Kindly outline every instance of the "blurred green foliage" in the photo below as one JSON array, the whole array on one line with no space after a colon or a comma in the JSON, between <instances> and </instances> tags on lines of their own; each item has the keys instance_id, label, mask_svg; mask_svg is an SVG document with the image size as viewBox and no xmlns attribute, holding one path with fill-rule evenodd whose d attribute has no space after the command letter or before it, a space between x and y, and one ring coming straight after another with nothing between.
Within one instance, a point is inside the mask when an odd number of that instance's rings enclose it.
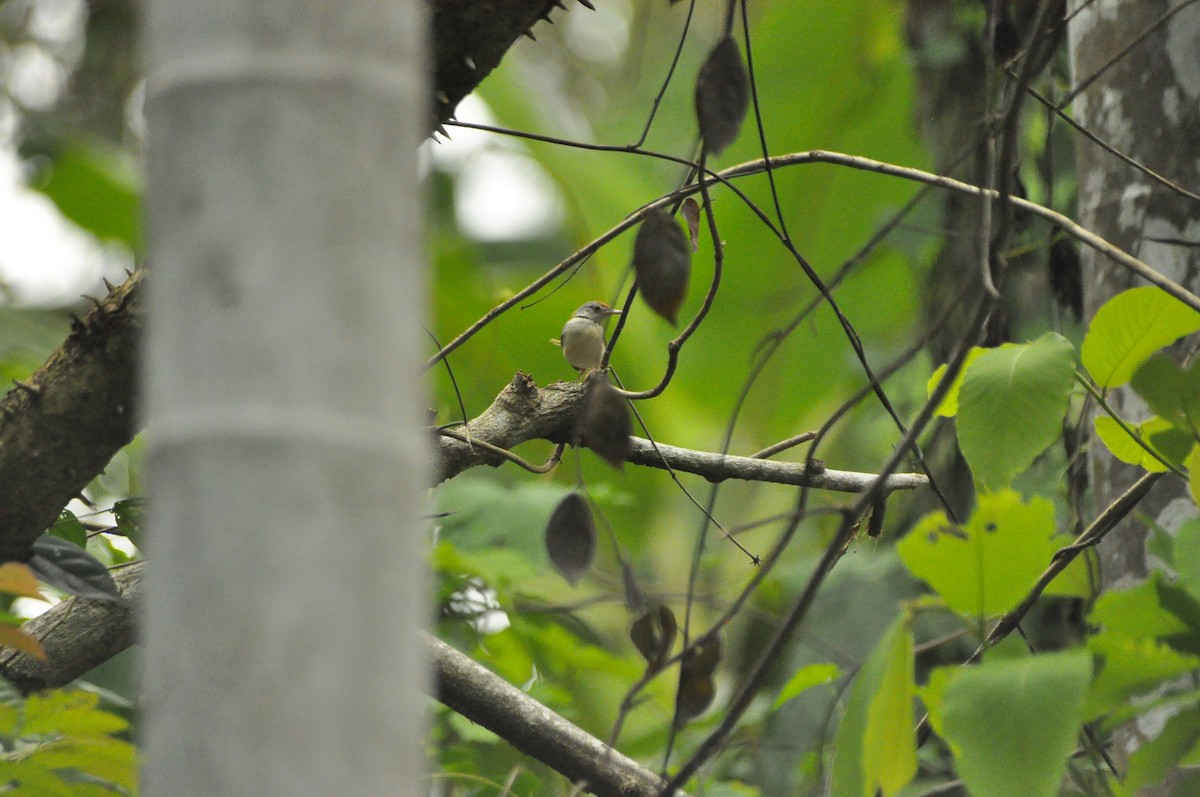
<instances>
[{"instance_id":1,"label":"blurred green foliage","mask_svg":"<svg viewBox=\"0 0 1200 797\"><path fill-rule=\"evenodd\" d=\"M533 476L509 466L460 476L435 491L441 522L435 555L443 634L595 735L607 739L625 693L644 667L627 635L631 620L614 543L630 561L642 592L683 616L690 561L702 515L665 472L629 467L615 473L589 452L570 452L553 476ZM814 149L843 151L919 167L928 160L912 129L912 76L902 38L902 5L887 1L759 4L751 7L752 59L767 143L773 154ZM712 191L719 233L725 244L724 276L713 311L683 350L674 380L663 396L636 406L654 439L689 448L718 451L756 358L818 293L783 245L733 193ZM520 288L642 206L677 187L683 168L638 154L588 151L550 143L524 141L516 146L549 174L563 203L565 223L545 238L502 245L465 239L454 226L452 174L434 180L434 330L443 343ZM591 13L578 6L535 29L538 41L519 43L479 91L502 127L616 146L636 143L674 53L688 4L627 4L628 49L614 62L588 62L572 49L572 26ZM619 305L630 282L631 231L596 253L558 291L546 290L491 324L449 358L468 417L480 413L518 370L543 385L575 375L550 343L574 308L593 298ZM865 380L846 338L824 305L784 340L749 393L732 434L731 453L747 454L818 425ZM815 164L774 172L783 218L797 248L827 279L917 190L907 183ZM856 668L888 622L890 595L909 594L912 585L891 554L869 542L857 546L819 603L841 614L832 627L815 622L773 682L777 692L795 668L821 661ZM919 329L916 294L933 242L906 231L875 249L834 292L877 368L901 352ZM720 781L739 794L786 793L830 730L825 717L843 682L811 687L773 721L767 702L748 713L744 742L726 757ZM736 672L754 661L772 621L804 582L835 518L818 513L724 637L723 669ZM644 147L690 158L698 136L692 101L696 72L719 35L721 11L701 2L677 68ZM594 572L574 591L552 569L542 549L543 528L554 503L581 478L596 510L600 541ZM459 719L440 713L441 766L501 784L518 769L517 792L539 772L539 795L569 790L489 734L470 734ZM674 329L637 301L611 363L627 387L641 390L660 380ZM705 629L756 571L748 558L711 529L695 592L692 633ZM830 468L872 470L890 453L900 434L870 402L841 424L819 452ZM624 723L619 748L655 769L671 724L675 670L656 679ZM792 509L795 491L774 485L722 484L713 515L729 527ZM702 221L689 298L680 312L681 327L696 313L713 274L712 243ZM929 368L919 361L887 385L902 414L921 401ZM762 156L752 115L739 139L710 166L719 169ZM444 366L433 370L439 423L462 418ZM768 178L742 178L737 185L777 224ZM781 526L775 521L737 535L754 554L765 554ZM716 719L705 715L682 731L677 753L685 756ZM485 632L484 603L512 624L498 634ZM683 484L702 503L711 489L702 479L684 476ZM549 454L549 444L529 443L518 452L535 462ZM486 793L477 783L449 780L449 794ZM868 601L851 594L880 577ZM731 682L719 674L717 700Z\"/></svg>"}]
</instances>

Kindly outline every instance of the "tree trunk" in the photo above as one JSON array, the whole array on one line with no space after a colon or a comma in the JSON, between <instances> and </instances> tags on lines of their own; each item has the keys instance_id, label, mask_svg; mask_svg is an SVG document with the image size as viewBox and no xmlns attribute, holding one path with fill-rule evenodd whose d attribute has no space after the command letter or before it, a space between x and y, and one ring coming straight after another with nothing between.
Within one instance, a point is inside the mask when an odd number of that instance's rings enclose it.
<instances>
[{"instance_id":1,"label":"tree trunk","mask_svg":"<svg viewBox=\"0 0 1200 797\"><path fill-rule=\"evenodd\" d=\"M429 470L420 379L424 298L416 149L429 125L424 6L416 1L382 4L366 0L310 3L153 0L146 24L150 268L144 385L150 441L147 468L153 502L148 556L154 563L145 594L145 794L423 794L419 710L423 673L417 628L424 616L421 517Z\"/></svg>"},{"instance_id":2,"label":"tree trunk","mask_svg":"<svg viewBox=\"0 0 1200 797\"><path fill-rule=\"evenodd\" d=\"M1200 101L1200 6L1193 5L1162 19L1181 3L1164 0L1125 0L1090 4L1074 0L1069 11L1079 11L1068 28L1072 83L1077 88L1087 86L1074 101L1072 116L1102 140L1161 175L1194 192L1200 185L1200 126L1196 117ZM1077 147L1079 210L1081 223L1193 291L1200 289L1196 243L1200 236L1200 204L1125 163L1094 144L1081 139ZM1148 526L1143 518L1131 518L1111 533L1099 549L1102 584L1105 589L1123 588L1144 578L1151 567L1145 547ZM1112 268L1091 250L1082 251L1086 317L1117 292L1139 284L1126 271ZM1195 508L1182 481L1164 480L1138 508L1143 517L1172 533ZM1116 462L1100 444L1089 448L1096 507L1106 506L1138 477L1137 469ZM1160 711L1145 715L1117 740L1117 754L1127 754L1144 739L1156 735L1167 718ZM1114 408L1127 419L1140 420L1148 415L1143 403L1130 390L1117 390L1111 398ZM1126 54L1122 51L1146 31L1151 31Z\"/></svg>"}]
</instances>

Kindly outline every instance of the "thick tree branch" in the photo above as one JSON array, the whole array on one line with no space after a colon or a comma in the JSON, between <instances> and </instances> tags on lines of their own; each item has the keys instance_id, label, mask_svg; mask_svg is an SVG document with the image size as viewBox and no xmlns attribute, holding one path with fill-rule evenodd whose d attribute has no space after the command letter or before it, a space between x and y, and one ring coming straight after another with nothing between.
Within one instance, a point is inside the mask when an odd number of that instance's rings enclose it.
<instances>
[{"instance_id":1,"label":"thick tree branch","mask_svg":"<svg viewBox=\"0 0 1200 797\"><path fill-rule=\"evenodd\" d=\"M61 509L89 483L136 433L134 406L136 341L143 322L139 289L143 272L138 271L94 308L82 321L75 324L69 336L28 382L18 384L0 402L0 560L24 560L33 541L55 522Z\"/></svg>"},{"instance_id":2,"label":"thick tree branch","mask_svg":"<svg viewBox=\"0 0 1200 797\"><path fill-rule=\"evenodd\" d=\"M499 465L506 460L490 448L509 449L527 440L544 439L557 443L574 442L576 421L585 400L584 384L559 382L540 389L528 375L519 373L484 412L470 422L467 430L457 429L455 438L439 437L439 480L446 480L468 468L480 465ZM692 450L633 437L627 462L639 465L687 472L715 481L734 479L784 484L853 493L861 492L872 486L877 478L874 474L807 468L802 464ZM921 488L929 483L923 474L890 475L881 488L886 492ZM471 445L464 438L487 445Z\"/></svg>"},{"instance_id":3,"label":"thick tree branch","mask_svg":"<svg viewBox=\"0 0 1200 797\"><path fill-rule=\"evenodd\" d=\"M421 633L435 676L435 696L450 708L490 730L526 754L550 766L573 782L587 781L586 791L604 797L656 797L663 783L658 776L604 744L460 652L434 638ZM39 689L65 685L133 643L135 619L131 608L107 602L70 598L22 627L41 642L48 656L44 661L11 651L0 660L0 674L27 694ZM140 562L122 569L115 576L118 586L136 610L140 596L146 564Z\"/></svg>"},{"instance_id":4,"label":"thick tree branch","mask_svg":"<svg viewBox=\"0 0 1200 797\"><path fill-rule=\"evenodd\" d=\"M436 73L435 111L438 122L445 122L453 116L458 103L478 85L499 63L509 48L539 20L547 19L557 4L551 0L435 0L432 4L434 36L433 47Z\"/></svg>"},{"instance_id":5,"label":"thick tree branch","mask_svg":"<svg viewBox=\"0 0 1200 797\"><path fill-rule=\"evenodd\" d=\"M15 387L0 403L0 560L25 560L32 541L56 520L60 510L103 470L114 454L129 442L138 430L134 409L136 347L142 321L140 300L142 275L139 271L98 305L29 381L30 387ZM433 4L434 44L437 66L435 93L441 119L449 118L458 102L491 71L514 41L555 6L553 0L436 0Z\"/></svg>"},{"instance_id":6,"label":"thick tree branch","mask_svg":"<svg viewBox=\"0 0 1200 797\"><path fill-rule=\"evenodd\" d=\"M450 708L492 731L526 754L548 765L575 783L586 782L585 791L604 797L658 797L664 782L655 775L579 728L450 646L430 636L425 636L425 644L437 676L437 698Z\"/></svg>"},{"instance_id":7,"label":"thick tree branch","mask_svg":"<svg viewBox=\"0 0 1200 797\"><path fill-rule=\"evenodd\" d=\"M134 609L140 599L145 562L138 562L114 572L114 581L127 600L126 604L88 599L68 598L38 617L23 624L22 630L39 640L46 654L46 659L42 660L14 651L7 651L0 659L0 674L25 694L43 689L64 686L129 647L134 641Z\"/></svg>"}]
</instances>

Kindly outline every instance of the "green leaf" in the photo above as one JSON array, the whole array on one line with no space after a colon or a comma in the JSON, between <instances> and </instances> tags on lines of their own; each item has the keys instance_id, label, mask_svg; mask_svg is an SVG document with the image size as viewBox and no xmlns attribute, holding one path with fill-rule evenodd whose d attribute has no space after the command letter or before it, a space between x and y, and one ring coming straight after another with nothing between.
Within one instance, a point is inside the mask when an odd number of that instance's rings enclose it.
<instances>
[{"instance_id":1,"label":"green leaf","mask_svg":"<svg viewBox=\"0 0 1200 797\"><path fill-rule=\"evenodd\" d=\"M1060 436L1074 375L1074 348L1067 339L1055 333L1048 333L1031 344L1008 344L985 352L976 359L966 371L959 397L957 432L961 449L978 483L994 487L1006 486L1014 476L1028 468L1035 458Z\"/></svg>"},{"instance_id":2,"label":"green leaf","mask_svg":"<svg viewBox=\"0 0 1200 797\"><path fill-rule=\"evenodd\" d=\"M943 704L944 735L956 748L956 769L973 797L1052 797L1057 794L1081 724L1083 704L1091 672L1091 657L1083 650L1013 659L990 660L961 672L945 689Z\"/></svg>"},{"instance_id":3,"label":"green leaf","mask_svg":"<svg viewBox=\"0 0 1200 797\"><path fill-rule=\"evenodd\" d=\"M26 702L24 722L20 732L22 737L63 735L79 737L92 737L105 736L125 730L129 723L123 718L99 708L99 696L79 690L55 690L31 695Z\"/></svg>"},{"instance_id":4,"label":"green leaf","mask_svg":"<svg viewBox=\"0 0 1200 797\"><path fill-rule=\"evenodd\" d=\"M1200 330L1200 314L1157 288L1148 286L1127 290L1108 300L1095 314L1081 349L1082 363L1097 384L1104 389L1121 386L1130 380L1134 373L1152 354L1183 336Z\"/></svg>"},{"instance_id":5,"label":"green leaf","mask_svg":"<svg viewBox=\"0 0 1200 797\"><path fill-rule=\"evenodd\" d=\"M138 498L131 498L115 502L111 510L117 522L116 533L129 539L136 545L140 542L141 525L144 514L144 499Z\"/></svg>"},{"instance_id":6,"label":"green leaf","mask_svg":"<svg viewBox=\"0 0 1200 797\"><path fill-rule=\"evenodd\" d=\"M773 705L771 710L776 710L789 701L813 686L829 683L841 675L839 668L835 664L827 663L817 663L805 666L796 671L783 687Z\"/></svg>"},{"instance_id":7,"label":"green leaf","mask_svg":"<svg viewBox=\"0 0 1200 797\"><path fill-rule=\"evenodd\" d=\"M863 743L863 767L865 784L868 788L862 797L872 797L877 785L884 797L891 797L912 780L917 771L917 757L913 707L915 697L914 644L911 632L904 629L895 635L887 649L884 669L878 690L870 704Z\"/></svg>"},{"instance_id":8,"label":"green leaf","mask_svg":"<svg viewBox=\"0 0 1200 797\"><path fill-rule=\"evenodd\" d=\"M1089 616L1089 622L1108 631L1136 638L1162 638L1186 632L1189 626L1161 604L1159 588L1163 578L1161 572L1155 571L1143 582L1129 589L1104 592L1097 600Z\"/></svg>"},{"instance_id":9,"label":"green leaf","mask_svg":"<svg viewBox=\"0 0 1200 797\"><path fill-rule=\"evenodd\" d=\"M963 366L950 388L935 412L935 416L952 417L958 413L959 403L959 393L967 370L975 360L988 349L973 347L968 353ZM927 395L931 396L941 380L948 366L942 363L934 372L927 383Z\"/></svg>"},{"instance_id":10,"label":"green leaf","mask_svg":"<svg viewBox=\"0 0 1200 797\"><path fill-rule=\"evenodd\" d=\"M137 780L137 764L135 748L129 742L109 737L83 739L77 738L60 740L39 748L35 755L41 765L55 770L72 769L103 780L126 789L133 788Z\"/></svg>"},{"instance_id":11,"label":"green leaf","mask_svg":"<svg viewBox=\"0 0 1200 797\"><path fill-rule=\"evenodd\" d=\"M1200 657L1178 653L1167 645L1152 638L1139 638L1120 633L1103 632L1091 638L1087 646L1098 658L1098 671L1088 695L1085 718L1090 721L1116 708L1135 696L1155 689L1164 681L1186 673L1200 666Z\"/></svg>"},{"instance_id":12,"label":"green leaf","mask_svg":"<svg viewBox=\"0 0 1200 797\"><path fill-rule=\"evenodd\" d=\"M1200 712L1193 710L1180 712L1170 719L1156 738L1141 745L1131 756L1124 781L1120 785L1118 793L1122 795L1135 795L1144 787L1162 783L1169 771L1177 766L1179 762L1200 739Z\"/></svg>"},{"instance_id":13,"label":"green leaf","mask_svg":"<svg viewBox=\"0 0 1200 797\"><path fill-rule=\"evenodd\" d=\"M1195 446L1185 459L1184 464L1187 470L1189 490L1194 501L1200 504L1200 446Z\"/></svg>"},{"instance_id":14,"label":"green leaf","mask_svg":"<svg viewBox=\"0 0 1200 797\"><path fill-rule=\"evenodd\" d=\"M1186 371L1166 354L1156 354L1139 367L1132 377L1131 385L1146 402L1155 414L1188 431L1194 439L1200 420L1200 366L1194 365Z\"/></svg>"},{"instance_id":15,"label":"green leaf","mask_svg":"<svg viewBox=\"0 0 1200 797\"><path fill-rule=\"evenodd\" d=\"M140 247L140 188L134 165L127 153L98 141L79 141L67 148L55 158L46 181L36 188L52 200L66 217L100 239L118 241L135 250Z\"/></svg>"},{"instance_id":16,"label":"green leaf","mask_svg":"<svg viewBox=\"0 0 1200 797\"><path fill-rule=\"evenodd\" d=\"M956 676L964 672L963 668L956 666L946 666L936 668L931 672L924 686L919 688L918 693L927 710L930 724L936 734L945 738L943 713L945 692L949 685Z\"/></svg>"},{"instance_id":17,"label":"green leaf","mask_svg":"<svg viewBox=\"0 0 1200 797\"><path fill-rule=\"evenodd\" d=\"M856 677L835 741L831 793L835 797L872 797L878 788L889 796L908 783L916 772L916 758L913 709L915 690L913 679L913 645L912 636L903 617L896 620L885 633Z\"/></svg>"},{"instance_id":18,"label":"green leaf","mask_svg":"<svg viewBox=\"0 0 1200 797\"><path fill-rule=\"evenodd\" d=\"M1008 611L1020 601L1049 563L1059 545L1054 533L1054 507L1048 499L1036 498L1025 504L1015 491L1008 489L996 493L979 495L977 509L964 527L952 524L939 511L926 516L895 546L902 560L912 573L930 585L955 612L972 617L989 617Z\"/></svg>"},{"instance_id":19,"label":"green leaf","mask_svg":"<svg viewBox=\"0 0 1200 797\"><path fill-rule=\"evenodd\" d=\"M1161 433L1175 428L1172 424L1158 417L1151 418L1140 424L1130 424L1131 428L1141 439L1145 446L1141 445L1112 417L1105 415L1099 415L1094 418L1095 431L1112 455L1123 462L1141 467L1149 472L1167 472L1167 466L1148 451L1146 447L1155 448L1149 441ZM1162 452L1158 452L1163 459L1168 459Z\"/></svg>"},{"instance_id":20,"label":"green leaf","mask_svg":"<svg viewBox=\"0 0 1200 797\"><path fill-rule=\"evenodd\" d=\"M82 525L73 512L65 509L60 512L58 520L46 532L51 535L68 541L81 548L86 547L88 538L87 531Z\"/></svg>"},{"instance_id":21,"label":"green leaf","mask_svg":"<svg viewBox=\"0 0 1200 797\"><path fill-rule=\"evenodd\" d=\"M1177 531L1173 548L1174 566L1182 586L1194 596L1200 599L1200 518L1191 518L1183 523Z\"/></svg>"},{"instance_id":22,"label":"green leaf","mask_svg":"<svg viewBox=\"0 0 1200 797\"><path fill-rule=\"evenodd\" d=\"M1167 581L1161 572L1155 571L1142 583L1130 589L1105 593L1097 601L1089 617L1091 624L1101 626L1107 631L1135 638L1159 639L1181 653L1200 655L1200 601L1182 586Z\"/></svg>"}]
</instances>

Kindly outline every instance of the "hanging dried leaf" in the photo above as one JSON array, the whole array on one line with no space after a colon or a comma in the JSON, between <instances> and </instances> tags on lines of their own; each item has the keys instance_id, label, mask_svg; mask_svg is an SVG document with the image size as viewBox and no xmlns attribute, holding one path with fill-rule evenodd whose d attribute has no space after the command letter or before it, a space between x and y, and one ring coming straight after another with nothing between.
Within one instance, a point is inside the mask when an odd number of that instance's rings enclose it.
<instances>
[{"instance_id":1,"label":"hanging dried leaf","mask_svg":"<svg viewBox=\"0 0 1200 797\"><path fill-rule=\"evenodd\" d=\"M573 587L590 567L595 552L596 534L591 512L584 499L577 493L569 493L556 507L547 524L545 535L545 546L552 564Z\"/></svg>"},{"instance_id":2,"label":"hanging dried leaf","mask_svg":"<svg viewBox=\"0 0 1200 797\"><path fill-rule=\"evenodd\" d=\"M749 80L737 46L731 37L727 36L715 46L700 71L697 81L695 99L699 127L706 151L716 156L737 138L749 104Z\"/></svg>"},{"instance_id":3,"label":"hanging dried leaf","mask_svg":"<svg viewBox=\"0 0 1200 797\"><path fill-rule=\"evenodd\" d=\"M680 308L686 296L690 272L690 254L687 241L677 222L662 210L653 210L648 213L641 224L635 241L633 257L638 286L644 300L651 309L674 325Z\"/></svg>"},{"instance_id":4,"label":"hanging dried leaf","mask_svg":"<svg viewBox=\"0 0 1200 797\"><path fill-rule=\"evenodd\" d=\"M60 590L76 596L126 605L127 601L108 572L107 567L84 549L58 537L42 534L31 545L32 554L27 561L28 566L40 580Z\"/></svg>"},{"instance_id":5,"label":"hanging dried leaf","mask_svg":"<svg viewBox=\"0 0 1200 797\"><path fill-rule=\"evenodd\" d=\"M677 623L670 608L664 605L646 611L631 625L630 636L632 641L646 661L650 672L658 670L669 656L677 633Z\"/></svg>"},{"instance_id":6,"label":"hanging dried leaf","mask_svg":"<svg viewBox=\"0 0 1200 797\"><path fill-rule=\"evenodd\" d=\"M628 561L623 559L621 563L626 608L631 612L637 611L646 605L646 598L637 582L635 574L631 565Z\"/></svg>"},{"instance_id":7,"label":"hanging dried leaf","mask_svg":"<svg viewBox=\"0 0 1200 797\"><path fill-rule=\"evenodd\" d=\"M1070 313L1076 322L1082 318L1083 309L1081 260L1073 243L1064 237L1055 242L1051 247L1048 262L1051 286L1054 297L1059 306Z\"/></svg>"},{"instance_id":8,"label":"hanging dried leaf","mask_svg":"<svg viewBox=\"0 0 1200 797\"><path fill-rule=\"evenodd\" d=\"M595 371L589 379L588 396L582 420L582 436L588 447L615 468L620 469L630 451L630 437L632 430L631 412L625 400L619 396L603 374Z\"/></svg>"},{"instance_id":9,"label":"hanging dried leaf","mask_svg":"<svg viewBox=\"0 0 1200 797\"><path fill-rule=\"evenodd\" d=\"M867 536L873 538L878 538L882 533L886 510L886 498L882 493L879 498L872 504L867 529Z\"/></svg>"},{"instance_id":10,"label":"hanging dried leaf","mask_svg":"<svg viewBox=\"0 0 1200 797\"><path fill-rule=\"evenodd\" d=\"M696 200L690 197L684 200L681 211L688 228L691 248L691 252L694 253L698 251L698 243L700 216L700 208Z\"/></svg>"},{"instance_id":11,"label":"hanging dried leaf","mask_svg":"<svg viewBox=\"0 0 1200 797\"><path fill-rule=\"evenodd\" d=\"M677 694L674 724L677 729L705 711L711 703L715 693L713 674L720 660L721 646L719 637L714 636L695 649L685 654L680 669L680 680Z\"/></svg>"}]
</instances>

